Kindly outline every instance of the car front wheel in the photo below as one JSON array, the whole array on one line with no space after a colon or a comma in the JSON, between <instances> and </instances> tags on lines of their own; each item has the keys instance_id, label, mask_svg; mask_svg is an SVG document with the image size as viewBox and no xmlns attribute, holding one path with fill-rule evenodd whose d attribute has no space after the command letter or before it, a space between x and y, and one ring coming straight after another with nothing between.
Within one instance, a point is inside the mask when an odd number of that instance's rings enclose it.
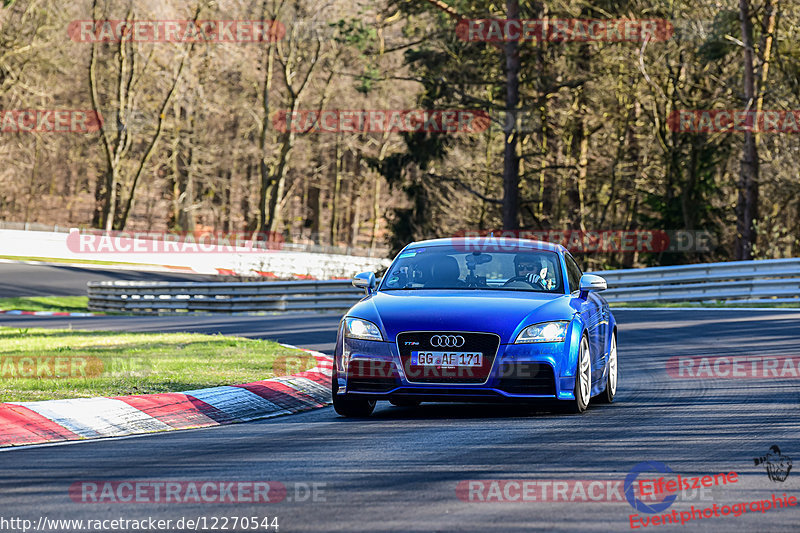
<instances>
[{"instance_id":1,"label":"car front wheel","mask_svg":"<svg viewBox=\"0 0 800 533\"><path fill-rule=\"evenodd\" d=\"M376 405L376 401L352 396L346 394L342 395L338 394L338 376L335 367L332 376L332 385L331 387L334 410L340 415L346 417L360 417L358 418L368 417L373 411Z\"/></svg>"},{"instance_id":2,"label":"car front wheel","mask_svg":"<svg viewBox=\"0 0 800 533\"><path fill-rule=\"evenodd\" d=\"M587 409L589 402L591 391L591 361L590 357L588 337L583 334L579 347L574 393L575 399L568 402L569 411L575 413L582 413Z\"/></svg>"},{"instance_id":3,"label":"car front wheel","mask_svg":"<svg viewBox=\"0 0 800 533\"><path fill-rule=\"evenodd\" d=\"M612 403L616 394L618 379L618 359L616 337L616 332L612 333L612 334L607 366L608 366L608 373L605 391L597 397L600 403Z\"/></svg>"}]
</instances>

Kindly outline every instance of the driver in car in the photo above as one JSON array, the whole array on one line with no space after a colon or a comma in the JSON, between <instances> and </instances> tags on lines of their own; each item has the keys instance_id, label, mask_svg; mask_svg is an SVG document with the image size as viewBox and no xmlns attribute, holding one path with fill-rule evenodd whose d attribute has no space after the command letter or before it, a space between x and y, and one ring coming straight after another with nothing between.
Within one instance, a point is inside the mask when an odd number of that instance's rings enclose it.
<instances>
[{"instance_id":1,"label":"driver in car","mask_svg":"<svg viewBox=\"0 0 800 533\"><path fill-rule=\"evenodd\" d=\"M542 258L532 254L516 254L514 261L516 276L523 279L532 285L548 290L552 289L555 283L554 274L550 269L546 261Z\"/></svg>"}]
</instances>

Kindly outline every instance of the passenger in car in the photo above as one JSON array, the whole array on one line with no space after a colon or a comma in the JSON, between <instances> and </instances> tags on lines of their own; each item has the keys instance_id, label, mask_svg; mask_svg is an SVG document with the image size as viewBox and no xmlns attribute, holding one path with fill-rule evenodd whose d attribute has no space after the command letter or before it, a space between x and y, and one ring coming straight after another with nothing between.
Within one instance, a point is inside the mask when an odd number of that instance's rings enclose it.
<instances>
[{"instance_id":1,"label":"passenger in car","mask_svg":"<svg viewBox=\"0 0 800 533\"><path fill-rule=\"evenodd\" d=\"M425 288L459 288L467 285L460 279L460 267L456 258L448 256L443 257L437 258L436 262L432 265L432 277L430 281L425 284Z\"/></svg>"}]
</instances>

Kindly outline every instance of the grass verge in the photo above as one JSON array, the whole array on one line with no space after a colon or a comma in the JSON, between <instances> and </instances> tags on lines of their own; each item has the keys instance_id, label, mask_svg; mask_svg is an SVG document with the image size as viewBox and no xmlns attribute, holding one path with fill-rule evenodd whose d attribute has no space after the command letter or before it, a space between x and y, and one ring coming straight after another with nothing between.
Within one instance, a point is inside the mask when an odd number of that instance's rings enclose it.
<instances>
[{"instance_id":1,"label":"grass verge","mask_svg":"<svg viewBox=\"0 0 800 533\"><path fill-rule=\"evenodd\" d=\"M28 297L6 298L0 298L0 310L44 311L63 312L88 312L88 297L84 296L49 296L45 297Z\"/></svg>"},{"instance_id":2,"label":"grass verge","mask_svg":"<svg viewBox=\"0 0 800 533\"><path fill-rule=\"evenodd\" d=\"M62 330L35 328L0 328L0 402L63 399L85 397L132 395L183 391L200 388L247 383L303 371L315 367L316 359L306 352L284 347L272 341L190 333L136 333Z\"/></svg>"}]
</instances>

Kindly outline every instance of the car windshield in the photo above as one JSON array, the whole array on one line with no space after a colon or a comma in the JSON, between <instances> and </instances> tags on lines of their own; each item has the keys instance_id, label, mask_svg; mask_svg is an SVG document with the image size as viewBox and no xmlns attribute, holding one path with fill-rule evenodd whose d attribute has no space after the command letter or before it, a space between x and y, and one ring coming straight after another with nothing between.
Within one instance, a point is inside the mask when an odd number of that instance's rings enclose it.
<instances>
[{"instance_id":1,"label":"car windshield","mask_svg":"<svg viewBox=\"0 0 800 533\"><path fill-rule=\"evenodd\" d=\"M383 279L380 290L439 289L483 289L564 293L563 279L558 255L551 251L536 250L513 252L504 251L494 252L479 252L461 251L451 246L432 246L403 251L395 260Z\"/></svg>"}]
</instances>

